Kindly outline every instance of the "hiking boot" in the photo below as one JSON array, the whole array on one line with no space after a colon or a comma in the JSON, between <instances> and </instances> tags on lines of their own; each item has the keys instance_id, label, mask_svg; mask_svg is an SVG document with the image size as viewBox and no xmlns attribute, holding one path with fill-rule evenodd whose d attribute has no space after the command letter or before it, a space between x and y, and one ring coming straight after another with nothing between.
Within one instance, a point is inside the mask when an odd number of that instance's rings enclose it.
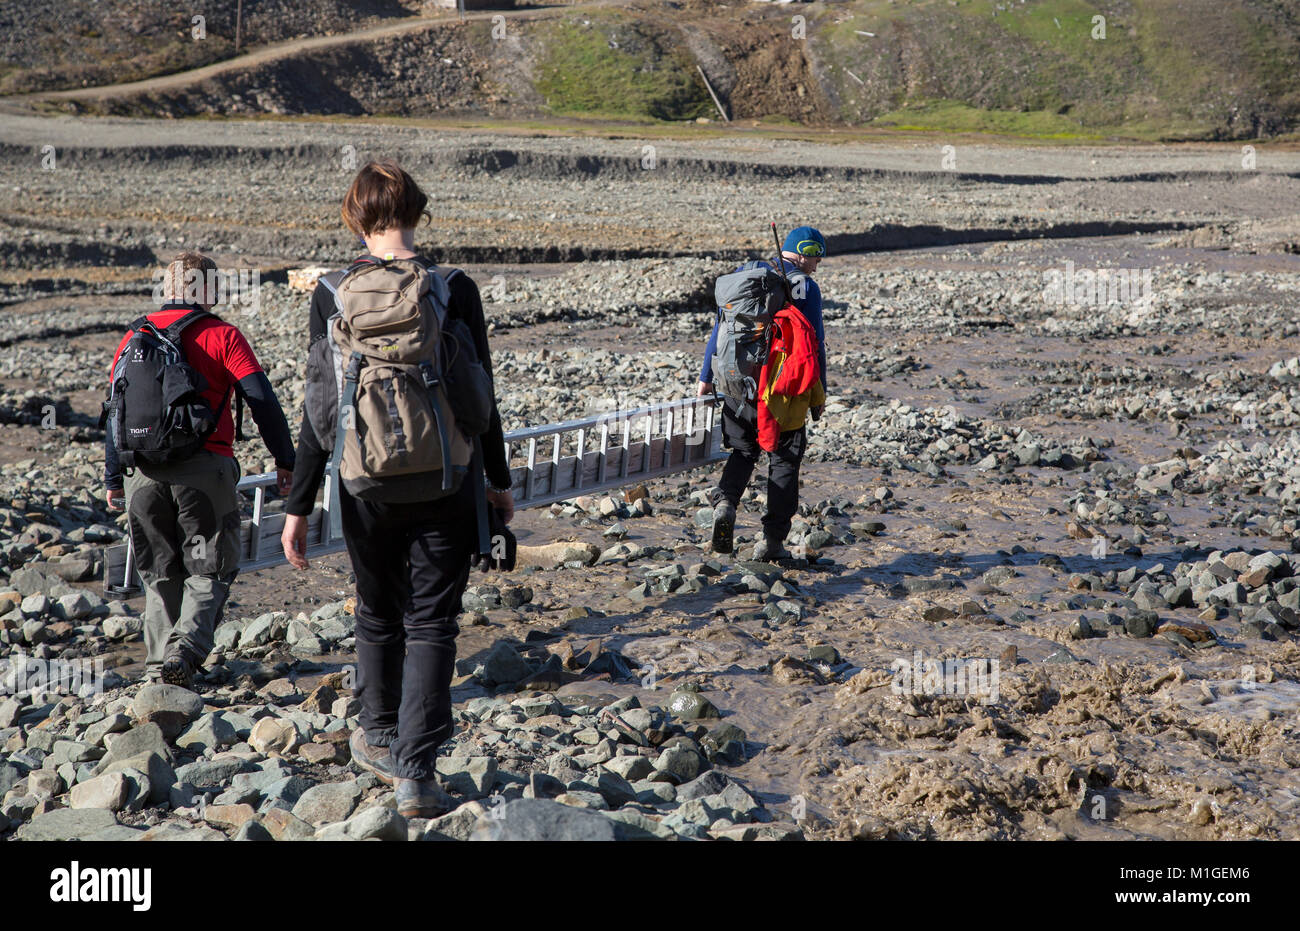
<instances>
[{"instance_id":1,"label":"hiking boot","mask_svg":"<svg viewBox=\"0 0 1300 931\"><path fill-rule=\"evenodd\" d=\"M713 552L723 554L731 554L734 546L733 534L736 516L736 508L729 502L724 500L717 503L715 507L712 528L712 540L711 544Z\"/></svg>"},{"instance_id":2,"label":"hiking boot","mask_svg":"<svg viewBox=\"0 0 1300 931\"><path fill-rule=\"evenodd\" d=\"M349 740L352 762L362 769L374 774L384 783L392 785L394 780L392 769L392 760L389 748L385 746L376 746L369 744L364 735L363 729L359 727L353 730Z\"/></svg>"},{"instance_id":3,"label":"hiking boot","mask_svg":"<svg viewBox=\"0 0 1300 931\"><path fill-rule=\"evenodd\" d=\"M768 538L764 538L756 542L751 558L756 561L773 562L791 559L791 554L780 541L774 541Z\"/></svg>"},{"instance_id":4,"label":"hiking boot","mask_svg":"<svg viewBox=\"0 0 1300 931\"><path fill-rule=\"evenodd\" d=\"M457 804L438 784L435 780L417 780L398 778L394 780L395 797L394 799L397 812L407 818L436 818L456 808Z\"/></svg>"},{"instance_id":5,"label":"hiking boot","mask_svg":"<svg viewBox=\"0 0 1300 931\"><path fill-rule=\"evenodd\" d=\"M160 676L161 681L167 684L179 686L188 690L192 690L195 671L195 665L183 651L178 651L166 655L161 669Z\"/></svg>"}]
</instances>

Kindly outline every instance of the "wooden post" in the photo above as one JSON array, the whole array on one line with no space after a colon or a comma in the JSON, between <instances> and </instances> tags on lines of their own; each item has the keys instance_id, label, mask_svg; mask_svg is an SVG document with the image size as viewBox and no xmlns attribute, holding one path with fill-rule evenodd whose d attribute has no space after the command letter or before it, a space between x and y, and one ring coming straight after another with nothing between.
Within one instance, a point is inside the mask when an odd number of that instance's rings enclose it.
<instances>
[{"instance_id":1,"label":"wooden post","mask_svg":"<svg viewBox=\"0 0 1300 931\"><path fill-rule=\"evenodd\" d=\"M730 122L729 118L724 110L707 77L703 71L701 66L697 62L697 68L714 103L719 113L726 122Z\"/></svg>"},{"instance_id":2,"label":"wooden post","mask_svg":"<svg viewBox=\"0 0 1300 931\"><path fill-rule=\"evenodd\" d=\"M242 0L238 0L237 5L237 15L235 35L235 54L239 52L240 46L242 22Z\"/></svg>"}]
</instances>

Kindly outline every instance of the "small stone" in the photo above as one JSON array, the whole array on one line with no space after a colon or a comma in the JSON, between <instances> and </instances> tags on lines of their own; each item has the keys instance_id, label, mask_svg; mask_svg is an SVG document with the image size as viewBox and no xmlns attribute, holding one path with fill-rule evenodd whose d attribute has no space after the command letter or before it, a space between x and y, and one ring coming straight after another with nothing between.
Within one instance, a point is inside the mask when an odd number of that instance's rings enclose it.
<instances>
[{"instance_id":1,"label":"small stone","mask_svg":"<svg viewBox=\"0 0 1300 931\"><path fill-rule=\"evenodd\" d=\"M311 783L302 776L294 775L289 775L277 779L262 789L263 802L259 812L264 812L272 808L283 808L291 810L303 794L311 787Z\"/></svg>"},{"instance_id":2,"label":"small stone","mask_svg":"<svg viewBox=\"0 0 1300 931\"><path fill-rule=\"evenodd\" d=\"M155 753L165 760L171 760L171 751L160 727L156 723L150 722L135 727L122 733L106 735L105 742L108 750L97 766L97 775L106 772L113 763L148 753Z\"/></svg>"},{"instance_id":3,"label":"small stone","mask_svg":"<svg viewBox=\"0 0 1300 931\"><path fill-rule=\"evenodd\" d=\"M602 766L630 782L637 782L649 776L655 770L652 762L644 756L637 755L633 756L615 756Z\"/></svg>"},{"instance_id":4,"label":"small stone","mask_svg":"<svg viewBox=\"0 0 1300 931\"><path fill-rule=\"evenodd\" d=\"M716 719L721 718L721 713L708 699L693 691L676 691L671 694L665 710L684 720Z\"/></svg>"},{"instance_id":5,"label":"small stone","mask_svg":"<svg viewBox=\"0 0 1300 931\"><path fill-rule=\"evenodd\" d=\"M198 718L203 708L203 699L195 693L179 686L166 684L150 684L141 689L131 704L131 713L134 718L144 724L152 723L158 726L166 739L171 740L178 736L186 725Z\"/></svg>"},{"instance_id":6,"label":"small stone","mask_svg":"<svg viewBox=\"0 0 1300 931\"><path fill-rule=\"evenodd\" d=\"M497 763L495 757L484 756L472 757L463 757L451 756L437 758L435 765L437 773L445 779L450 789L464 796L479 797L487 795L495 781L497 770Z\"/></svg>"},{"instance_id":7,"label":"small stone","mask_svg":"<svg viewBox=\"0 0 1300 931\"><path fill-rule=\"evenodd\" d=\"M469 801L450 812L429 821L419 839L425 841L465 841L469 840L475 826L488 810L479 801Z\"/></svg>"},{"instance_id":8,"label":"small stone","mask_svg":"<svg viewBox=\"0 0 1300 931\"><path fill-rule=\"evenodd\" d=\"M1149 638L1154 634L1159 622L1158 615L1150 611L1140 611L1131 613L1125 621L1125 629L1130 636L1137 638Z\"/></svg>"},{"instance_id":9,"label":"small stone","mask_svg":"<svg viewBox=\"0 0 1300 931\"><path fill-rule=\"evenodd\" d=\"M676 800L683 801L711 796L723 791L726 787L729 781L725 775L716 771L709 771L690 781L676 787Z\"/></svg>"},{"instance_id":10,"label":"small stone","mask_svg":"<svg viewBox=\"0 0 1300 931\"><path fill-rule=\"evenodd\" d=\"M292 810L294 816L309 824L346 821L353 812L362 795L362 791L355 781L322 784L311 787L299 797Z\"/></svg>"},{"instance_id":11,"label":"small stone","mask_svg":"<svg viewBox=\"0 0 1300 931\"><path fill-rule=\"evenodd\" d=\"M635 801L637 793L627 780L617 774L606 769L598 775L596 786L599 792L612 808L617 808Z\"/></svg>"},{"instance_id":12,"label":"small stone","mask_svg":"<svg viewBox=\"0 0 1300 931\"><path fill-rule=\"evenodd\" d=\"M38 618L51 612L51 604L49 599L44 593L29 595L23 599L20 606L21 614L27 618Z\"/></svg>"},{"instance_id":13,"label":"small stone","mask_svg":"<svg viewBox=\"0 0 1300 931\"><path fill-rule=\"evenodd\" d=\"M142 618L123 615L113 615L104 620L102 626L105 636L112 640L123 641L143 633L143 622Z\"/></svg>"},{"instance_id":14,"label":"small stone","mask_svg":"<svg viewBox=\"0 0 1300 931\"><path fill-rule=\"evenodd\" d=\"M313 713L330 714L333 706L339 697L336 691L328 684L322 683L315 688L300 705L299 709Z\"/></svg>"},{"instance_id":15,"label":"small stone","mask_svg":"<svg viewBox=\"0 0 1300 931\"><path fill-rule=\"evenodd\" d=\"M250 804L236 804L234 805L207 805L204 809L204 817L206 822L220 829L227 830L236 829L253 820L257 814Z\"/></svg>"},{"instance_id":16,"label":"small stone","mask_svg":"<svg viewBox=\"0 0 1300 931\"><path fill-rule=\"evenodd\" d=\"M268 842L276 840L263 824L255 819L244 822L232 837L233 841L255 841Z\"/></svg>"},{"instance_id":17,"label":"small stone","mask_svg":"<svg viewBox=\"0 0 1300 931\"><path fill-rule=\"evenodd\" d=\"M408 827L406 819L392 809L382 806L372 806L354 815L344 823L344 832L348 838L355 840L364 840L373 839L395 841L404 841L408 839Z\"/></svg>"},{"instance_id":18,"label":"small stone","mask_svg":"<svg viewBox=\"0 0 1300 931\"><path fill-rule=\"evenodd\" d=\"M697 777L706 764L700 754L688 748L680 747L669 747L661 752L654 765L656 771L667 774L677 784L688 782Z\"/></svg>"},{"instance_id":19,"label":"small stone","mask_svg":"<svg viewBox=\"0 0 1300 931\"><path fill-rule=\"evenodd\" d=\"M279 808L271 808L258 815L258 820L276 841L300 840L311 838L315 832L312 826L285 809Z\"/></svg>"},{"instance_id":20,"label":"small stone","mask_svg":"<svg viewBox=\"0 0 1300 931\"><path fill-rule=\"evenodd\" d=\"M177 737L176 743L178 747L202 750L206 749L219 750L233 745L239 741L235 729L226 719L215 713L209 713L202 716Z\"/></svg>"},{"instance_id":21,"label":"small stone","mask_svg":"<svg viewBox=\"0 0 1300 931\"><path fill-rule=\"evenodd\" d=\"M346 761L346 757L337 745L326 743L310 742L302 745L298 750L298 755L307 762L313 764L340 763Z\"/></svg>"},{"instance_id":22,"label":"small stone","mask_svg":"<svg viewBox=\"0 0 1300 931\"><path fill-rule=\"evenodd\" d=\"M16 838L20 840L53 841L77 840L115 826L117 822L113 812L102 808L92 808L78 809L68 808L54 810L36 815L17 830Z\"/></svg>"},{"instance_id":23,"label":"small stone","mask_svg":"<svg viewBox=\"0 0 1300 931\"><path fill-rule=\"evenodd\" d=\"M258 720L252 729L248 742L256 752L270 754L288 754L299 742L299 732L291 721L273 717L265 717Z\"/></svg>"},{"instance_id":24,"label":"small stone","mask_svg":"<svg viewBox=\"0 0 1300 931\"><path fill-rule=\"evenodd\" d=\"M565 805L554 801L535 799L516 799L490 810L480 817L470 837L471 841L613 841L618 837L613 822L597 812Z\"/></svg>"},{"instance_id":25,"label":"small stone","mask_svg":"<svg viewBox=\"0 0 1300 931\"><path fill-rule=\"evenodd\" d=\"M120 811L125 807L130 787L127 777L121 771L94 778L73 786L70 798L70 807L75 809L92 808Z\"/></svg>"},{"instance_id":26,"label":"small stone","mask_svg":"<svg viewBox=\"0 0 1300 931\"><path fill-rule=\"evenodd\" d=\"M139 841L145 842L162 841L192 841L196 842L211 841L226 841L226 835L220 831L210 827L191 827L172 822L165 822L146 831L138 837Z\"/></svg>"},{"instance_id":27,"label":"small stone","mask_svg":"<svg viewBox=\"0 0 1300 931\"><path fill-rule=\"evenodd\" d=\"M89 617L96 609L97 605L84 590L61 596L55 604L53 610L54 615L63 621L76 621Z\"/></svg>"},{"instance_id":28,"label":"small stone","mask_svg":"<svg viewBox=\"0 0 1300 931\"><path fill-rule=\"evenodd\" d=\"M1174 619L1162 621L1156 632L1160 634L1175 633L1190 642L1212 641L1217 639L1213 630L1209 625L1197 622Z\"/></svg>"},{"instance_id":29,"label":"small stone","mask_svg":"<svg viewBox=\"0 0 1300 931\"><path fill-rule=\"evenodd\" d=\"M146 774L148 784L142 788L148 789L148 803L152 805L161 804L168 800L172 788L176 781L175 774L169 762L157 753L149 752L140 754L134 757L114 762L104 771L108 773L119 772L129 776L132 771Z\"/></svg>"},{"instance_id":30,"label":"small stone","mask_svg":"<svg viewBox=\"0 0 1300 931\"><path fill-rule=\"evenodd\" d=\"M28 775L27 784L27 794L39 800L51 799L61 794L64 788L64 780L57 772L42 769L33 771ZM72 806L76 807L88 807L86 806Z\"/></svg>"},{"instance_id":31,"label":"small stone","mask_svg":"<svg viewBox=\"0 0 1300 931\"><path fill-rule=\"evenodd\" d=\"M493 647L484 661L483 679L490 684L513 684L531 674L532 669L515 648L504 641L498 641Z\"/></svg>"}]
</instances>

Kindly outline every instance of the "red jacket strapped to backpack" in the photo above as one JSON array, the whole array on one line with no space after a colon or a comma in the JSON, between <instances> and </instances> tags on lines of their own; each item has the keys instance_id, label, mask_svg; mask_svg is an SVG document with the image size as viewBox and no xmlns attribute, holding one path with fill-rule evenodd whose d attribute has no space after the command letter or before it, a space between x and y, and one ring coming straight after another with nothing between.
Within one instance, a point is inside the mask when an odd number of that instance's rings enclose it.
<instances>
[{"instance_id":1,"label":"red jacket strapped to backpack","mask_svg":"<svg viewBox=\"0 0 1300 931\"><path fill-rule=\"evenodd\" d=\"M816 333L809 322L794 305L788 304L775 315L772 327L773 337L767 359L761 370L757 404L758 418L758 438L761 448L769 452L775 452L782 429L799 429L780 423L769 408L766 399L770 395L781 395L787 398L795 398L812 392L822 382Z\"/></svg>"}]
</instances>

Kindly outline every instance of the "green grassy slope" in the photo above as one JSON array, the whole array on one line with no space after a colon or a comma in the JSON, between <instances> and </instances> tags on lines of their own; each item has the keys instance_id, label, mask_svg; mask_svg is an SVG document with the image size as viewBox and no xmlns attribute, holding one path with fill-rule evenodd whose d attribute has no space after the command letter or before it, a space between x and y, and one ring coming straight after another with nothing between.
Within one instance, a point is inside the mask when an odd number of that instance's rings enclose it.
<instances>
[{"instance_id":1,"label":"green grassy slope","mask_svg":"<svg viewBox=\"0 0 1300 931\"><path fill-rule=\"evenodd\" d=\"M823 8L814 20L813 45L823 67L825 89L848 122L940 130L985 130L1039 136L1228 139L1294 133L1300 120L1300 6L1281 0L1118 0L1109 3L1082 0L931 0L891 4L886 0L856 0Z\"/></svg>"}]
</instances>

